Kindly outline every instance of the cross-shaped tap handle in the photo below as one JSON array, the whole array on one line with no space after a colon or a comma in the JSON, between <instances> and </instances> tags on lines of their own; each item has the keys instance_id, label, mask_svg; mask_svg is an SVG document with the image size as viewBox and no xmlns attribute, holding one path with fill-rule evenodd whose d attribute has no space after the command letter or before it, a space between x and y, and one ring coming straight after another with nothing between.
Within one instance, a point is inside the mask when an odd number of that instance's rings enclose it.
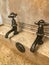
<instances>
[{"instance_id":1,"label":"cross-shaped tap handle","mask_svg":"<svg viewBox=\"0 0 49 65\"><path fill-rule=\"evenodd\" d=\"M40 20L37 22L35 22L36 25L40 25L47 26L49 25L49 23L48 23L41 19L42 20Z\"/></svg>"},{"instance_id":2,"label":"cross-shaped tap handle","mask_svg":"<svg viewBox=\"0 0 49 65\"><path fill-rule=\"evenodd\" d=\"M11 15L7 16L10 18L14 18L18 15L13 12L9 14Z\"/></svg>"}]
</instances>

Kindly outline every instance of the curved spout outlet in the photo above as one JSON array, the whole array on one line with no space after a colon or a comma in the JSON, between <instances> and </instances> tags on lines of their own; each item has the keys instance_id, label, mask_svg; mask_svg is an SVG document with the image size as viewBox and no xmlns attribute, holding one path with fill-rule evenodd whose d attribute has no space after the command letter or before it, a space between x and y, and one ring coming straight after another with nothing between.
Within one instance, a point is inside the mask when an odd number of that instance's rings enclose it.
<instances>
[{"instance_id":1,"label":"curved spout outlet","mask_svg":"<svg viewBox=\"0 0 49 65\"><path fill-rule=\"evenodd\" d=\"M14 31L14 35L18 34L18 32L16 30L12 29L6 33L5 38L8 38L9 34Z\"/></svg>"},{"instance_id":2,"label":"curved spout outlet","mask_svg":"<svg viewBox=\"0 0 49 65\"><path fill-rule=\"evenodd\" d=\"M30 49L31 52L35 52L35 50L36 50L38 45L42 45L43 43L42 37L43 38L42 36L37 36L37 37L32 45Z\"/></svg>"}]
</instances>

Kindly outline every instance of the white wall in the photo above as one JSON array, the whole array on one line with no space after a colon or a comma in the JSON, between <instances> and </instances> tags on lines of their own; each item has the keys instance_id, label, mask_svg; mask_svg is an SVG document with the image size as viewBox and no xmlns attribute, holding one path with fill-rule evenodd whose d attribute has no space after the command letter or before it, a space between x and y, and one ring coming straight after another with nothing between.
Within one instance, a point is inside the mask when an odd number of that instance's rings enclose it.
<instances>
[{"instance_id":1,"label":"white wall","mask_svg":"<svg viewBox=\"0 0 49 65\"><path fill-rule=\"evenodd\" d=\"M1 13L0 16L0 25L4 24L3 23Z\"/></svg>"}]
</instances>

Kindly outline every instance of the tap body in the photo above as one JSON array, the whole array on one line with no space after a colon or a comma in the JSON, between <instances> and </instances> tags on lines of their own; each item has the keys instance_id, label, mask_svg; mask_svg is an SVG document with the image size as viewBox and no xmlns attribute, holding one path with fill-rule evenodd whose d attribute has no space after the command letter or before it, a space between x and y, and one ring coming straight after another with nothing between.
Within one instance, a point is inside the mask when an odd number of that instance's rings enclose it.
<instances>
[{"instance_id":1,"label":"tap body","mask_svg":"<svg viewBox=\"0 0 49 65\"><path fill-rule=\"evenodd\" d=\"M12 22L11 26L12 26L11 30L10 30L6 33L5 38L8 38L8 35L12 32L14 31L14 34L15 36L18 32L17 31L17 24L15 19L13 18L17 17L15 15L17 14L12 13L7 17L12 18L12 19L11 23Z\"/></svg>"},{"instance_id":2,"label":"tap body","mask_svg":"<svg viewBox=\"0 0 49 65\"><path fill-rule=\"evenodd\" d=\"M38 29L36 35L37 33L37 36L30 49L31 52L34 52L36 48L37 44L38 45L44 44L43 43L44 31L44 26L45 26L49 25L49 24L45 23L45 21L43 20L41 20L37 23L34 24L38 25Z\"/></svg>"}]
</instances>

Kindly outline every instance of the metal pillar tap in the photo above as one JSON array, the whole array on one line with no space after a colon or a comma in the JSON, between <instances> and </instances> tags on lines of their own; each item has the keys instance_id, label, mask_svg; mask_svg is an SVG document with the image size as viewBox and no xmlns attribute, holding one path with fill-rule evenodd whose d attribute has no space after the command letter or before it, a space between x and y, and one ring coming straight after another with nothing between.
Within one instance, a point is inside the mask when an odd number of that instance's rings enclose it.
<instances>
[{"instance_id":1,"label":"metal pillar tap","mask_svg":"<svg viewBox=\"0 0 49 65\"><path fill-rule=\"evenodd\" d=\"M13 13L9 13L11 14L7 17L12 18L12 22L11 20L12 23L11 27L12 25L12 29L7 32L5 36L5 38L8 38L8 35L12 32L14 31L14 35L18 34L17 29L17 24L15 19L14 18L18 15L16 14L12 12Z\"/></svg>"},{"instance_id":2,"label":"metal pillar tap","mask_svg":"<svg viewBox=\"0 0 49 65\"><path fill-rule=\"evenodd\" d=\"M41 20L37 23L35 22L36 25L38 25L38 29L36 35L37 33L37 36L30 49L31 52L34 52L38 44L39 45L43 44L44 31L44 26L45 26L49 25L49 24L44 21L45 20Z\"/></svg>"}]
</instances>

